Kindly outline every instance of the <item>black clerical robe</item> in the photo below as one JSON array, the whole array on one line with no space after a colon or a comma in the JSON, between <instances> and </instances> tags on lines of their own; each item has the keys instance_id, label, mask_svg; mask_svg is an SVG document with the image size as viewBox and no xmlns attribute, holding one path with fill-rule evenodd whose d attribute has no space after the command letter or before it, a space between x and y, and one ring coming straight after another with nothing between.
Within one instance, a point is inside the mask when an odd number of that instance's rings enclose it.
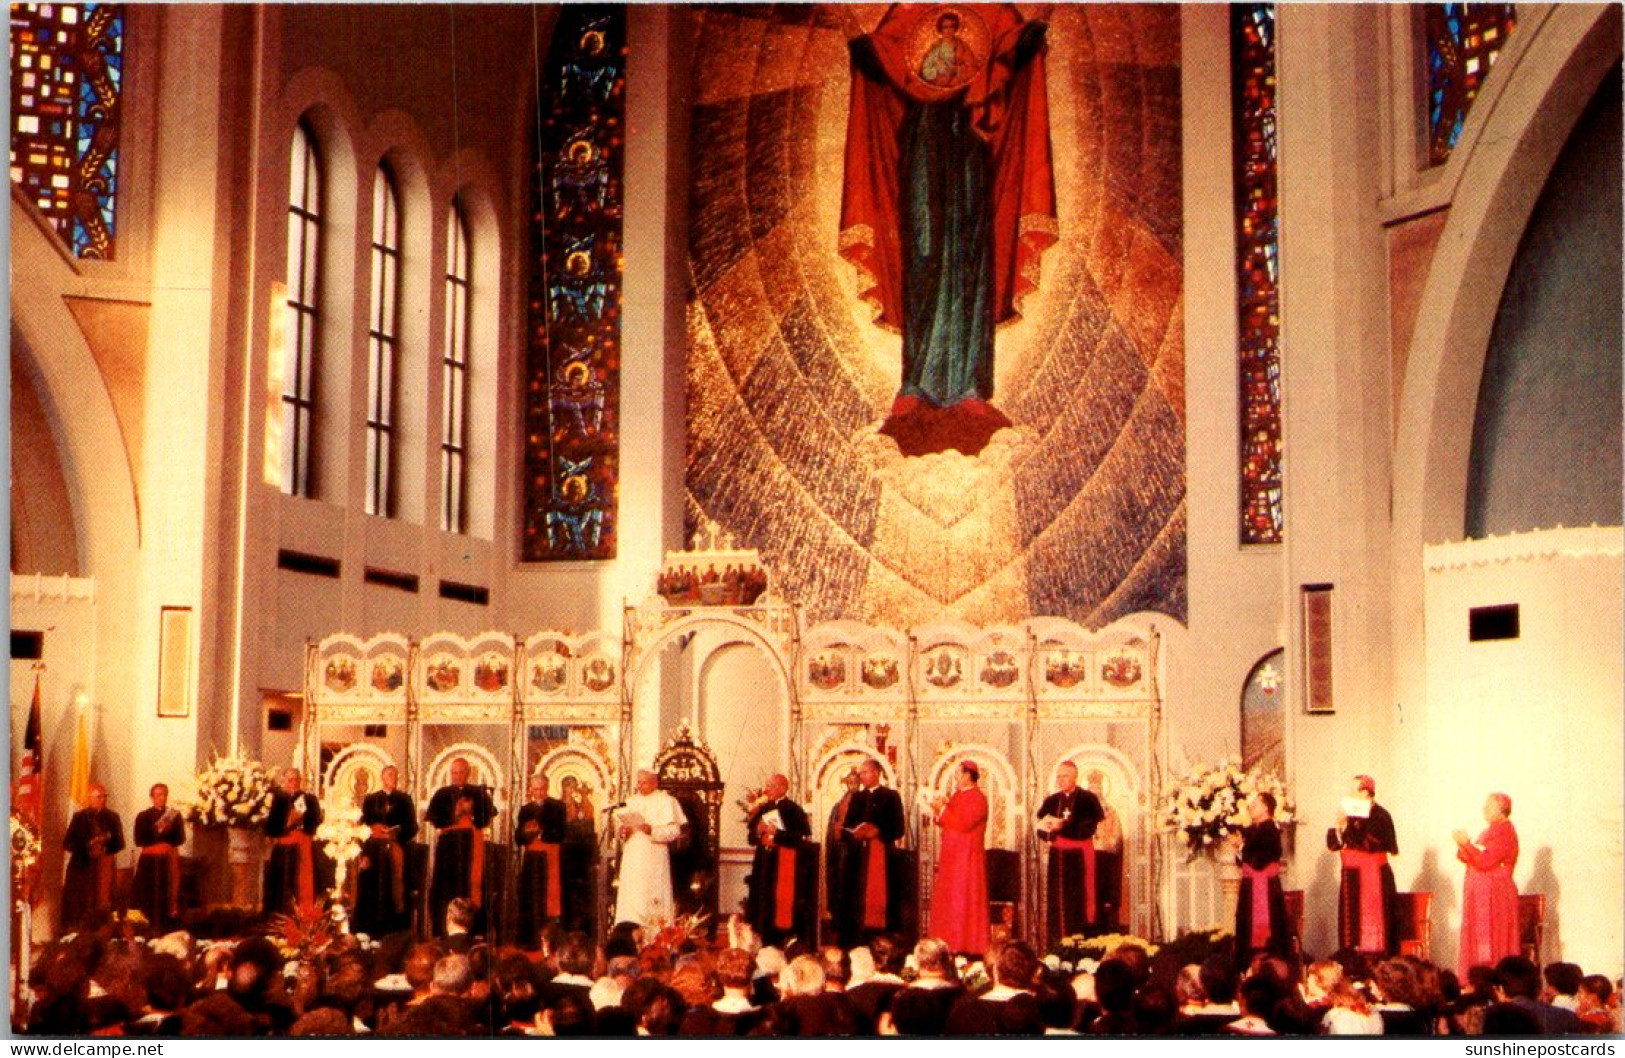
<instances>
[{"instance_id":1,"label":"black clerical robe","mask_svg":"<svg viewBox=\"0 0 1625 1058\"><path fill-rule=\"evenodd\" d=\"M564 909L563 924L567 930L593 932L595 925L596 882L594 869L598 856L598 844L594 818L589 810L574 809L567 803L567 821L562 851L562 869Z\"/></svg>"},{"instance_id":2,"label":"black clerical robe","mask_svg":"<svg viewBox=\"0 0 1625 1058\"><path fill-rule=\"evenodd\" d=\"M905 817L900 795L893 789L877 785L874 789L859 789L852 794L839 834L843 848L840 892L831 901L842 946L851 947L876 932L900 930L903 900L901 870L895 855L894 843L905 835ZM858 839L852 832L864 823L875 825L880 836L869 840Z\"/></svg>"},{"instance_id":3,"label":"black clerical robe","mask_svg":"<svg viewBox=\"0 0 1625 1058\"><path fill-rule=\"evenodd\" d=\"M265 825L265 835L274 842L265 873L263 909L267 916L295 911L306 915L318 905L314 836L323 818L322 807L314 794L303 792L292 795L277 789ZM302 818L295 810L302 810Z\"/></svg>"},{"instance_id":4,"label":"black clerical robe","mask_svg":"<svg viewBox=\"0 0 1625 1058\"><path fill-rule=\"evenodd\" d=\"M564 914L566 890L564 876L563 847L567 832L567 811L562 800L549 797L540 802L529 802L520 808L516 821L514 843L521 855L517 900L517 929L520 946L529 949L538 947L542 924L561 920Z\"/></svg>"},{"instance_id":5,"label":"black clerical robe","mask_svg":"<svg viewBox=\"0 0 1625 1058\"><path fill-rule=\"evenodd\" d=\"M1053 831L1038 830L1038 837L1049 845L1046 903L1049 939L1052 944L1065 936L1094 935L1106 927L1100 909L1100 896L1093 838L1105 814L1099 799L1089 790L1076 787L1069 792L1057 791L1045 798L1037 812L1037 817L1059 819L1061 824Z\"/></svg>"},{"instance_id":6,"label":"black clerical robe","mask_svg":"<svg viewBox=\"0 0 1625 1058\"><path fill-rule=\"evenodd\" d=\"M1289 957L1292 946L1283 888L1279 875L1283 849L1279 826L1271 819L1242 828L1243 844L1241 855L1243 874L1237 906L1236 929L1236 951L1245 954L1261 950Z\"/></svg>"},{"instance_id":7,"label":"black clerical robe","mask_svg":"<svg viewBox=\"0 0 1625 1058\"><path fill-rule=\"evenodd\" d=\"M361 823L374 829L363 845L357 873L356 905L352 925L353 931L376 938L411 929L414 888L410 874L410 847L419 829L415 804L409 795L399 789L392 791L376 790L363 799Z\"/></svg>"},{"instance_id":8,"label":"black clerical robe","mask_svg":"<svg viewBox=\"0 0 1625 1058\"><path fill-rule=\"evenodd\" d=\"M180 908L180 850L186 839L185 826L180 813L172 808L150 807L137 815L133 824L133 843L140 851L134 873L131 905L140 911L158 933L168 932L177 922Z\"/></svg>"},{"instance_id":9,"label":"black clerical robe","mask_svg":"<svg viewBox=\"0 0 1625 1058\"><path fill-rule=\"evenodd\" d=\"M747 820L747 836L755 851L748 883L747 920L766 944L777 945L790 935L812 940L816 918L817 847L810 843L811 829L804 809L787 797L757 805ZM765 819L774 827L770 842L764 842L759 834Z\"/></svg>"},{"instance_id":10,"label":"black clerical robe","mask_svg":"<svg viewBox=\"0 0 1625 1058\"><path fill-rule=\"evenodd\" d=\"M1349 818L1342 829L1330 829L1327 835L1328 849L1340 853L1341 881L1339 904L1339 947L1392 955L1398 951L1398 929L1394 910L1397 888L1392 868L1387 858L1398 853L1397 838L1391 814L1380 805L1373 804L1368 818Z\"/></svg>"},{"instance_id":11,"label":"black clerical robe","mask_svg":"<svg viewBox=\"0 0 1625 1058\"><path fill-rule=\"evenodd\" d=\"M476 910L474 934L483 934L488 883L485 829L497 815L488 788L471 783L458 786L449 785L436 791L425 814L425 819L437 829L430 896L431 928L435 936L443 935L445 928L445 911L451 900L460 897L471 900Z\"/></svg>"},{"instance_id":12,"label":"black clerical robe","mask_svg":"<svg viewBox=\"0 0 1625 1058\"><path fill-rule=\"evenodd\" d=\"M77 930L94 910L112 910L116 875L116 854L125 847L121 821L116 813L108 809L85 808L73 814L64 837L64 848L69 853L62 905L62 920L64 933Z\"/></svg>"}]
</instances>

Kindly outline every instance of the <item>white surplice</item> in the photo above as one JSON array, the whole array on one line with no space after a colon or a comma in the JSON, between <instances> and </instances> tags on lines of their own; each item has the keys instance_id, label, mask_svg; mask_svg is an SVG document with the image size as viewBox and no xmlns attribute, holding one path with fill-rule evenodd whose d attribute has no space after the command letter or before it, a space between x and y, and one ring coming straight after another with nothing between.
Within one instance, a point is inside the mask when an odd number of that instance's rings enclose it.
<instances>
[{"instance_id":1,"label":"white surplice","mask_svg":"<svg viewBox=\"0 0 1625 1058\"><path fill-rule=\"evenodd\" d=\"M685 818L680 805L669 793L658 789L649 795L632 794L617 815L616 827L620 818L631 818L634 814L650 825L652 833L634 832L623 843L615 916L615 922L634 922L646 925L658 921L671 921L675 916L669 845L679 837Z\"/></svg>"}]
</instances>

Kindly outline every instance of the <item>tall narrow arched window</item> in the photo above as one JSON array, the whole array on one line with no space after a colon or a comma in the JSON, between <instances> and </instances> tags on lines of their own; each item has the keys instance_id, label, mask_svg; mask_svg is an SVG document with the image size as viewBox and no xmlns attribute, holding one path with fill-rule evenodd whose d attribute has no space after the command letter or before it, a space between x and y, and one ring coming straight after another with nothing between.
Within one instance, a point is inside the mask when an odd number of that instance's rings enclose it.
<instances>
[{"instance_id":1,"label":"tall narrow arched window","mask_svg":"<svg viewBox=\"0 0 1625 1058\"><path fill-rule=\"evenodd\" d=\"M303 121L296 129L291 150L287 249L287 316L282 361L282 491L289 495L309 497L315 495L311 472L313 430L317 395L314 375L317 367L322 214L321 209L321 165L313 133Z\"/></svg>"},{"instance_id":2,"label":"tall narrow arched window","mask_svg":"<svg viewBox=\"0 0 1625 1058\"><path fill-rule=\"evenodd\" d=\"M382 164L374 175L369 328L366 469L366 513L394 517L394 410L398 336L401 240L399 198L392 172Z\"/></svg>"},{"instance_id":3,"label":"tall narrow arched window","mask_svg":"<svg viewBox=\"0 0 1625 1058\"><path fill-rule=\"evenodd\" d=\"M466 531L468 351L471 275L468 227L461 201L453 199L447 221L442 412L442 529L460 533Z\"/></svg>"}]
</instances>

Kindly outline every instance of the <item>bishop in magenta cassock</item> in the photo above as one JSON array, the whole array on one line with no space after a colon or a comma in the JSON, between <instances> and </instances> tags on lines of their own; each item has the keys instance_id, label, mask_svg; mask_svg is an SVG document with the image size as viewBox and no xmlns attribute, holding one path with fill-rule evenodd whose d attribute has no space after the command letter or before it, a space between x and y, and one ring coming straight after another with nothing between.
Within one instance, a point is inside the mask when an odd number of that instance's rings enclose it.
<instances>
[{"instance_id":1,"label":"bishop in magenta cassock","mask_svg":"<svg viewBox=\"0 0 1625 1058\"><path fill-rule=\"evenodd\" d=\"M980 955L988 949L989 923L985 855L985 835L989 811L987 796L979 789L979 768L973 761L962 761L955 774L956 791L940 805L934 820L941 829L940 849L930 911L930 935L942 938L954 952Z\"/></svg>"},{"instance_id":2,"label":"bishop in magenta cassock","mask_svg":"<svg viewBox=\"0 0 1625 1058\"><path fill-rule=\"evenodd\" d=\"M1466 980L1470 967L1495 964L1505 956L1519 954L1519 895L1512 876L1519 854L1518 834L1510 820L1511 798L1502 793L1492 793L1482 809L1488 826L1474 841L1463 831L1454 832L1458 859L1466 865L1462 909L1459 954L1459 978Z\"/></svg>"}]
</instances>

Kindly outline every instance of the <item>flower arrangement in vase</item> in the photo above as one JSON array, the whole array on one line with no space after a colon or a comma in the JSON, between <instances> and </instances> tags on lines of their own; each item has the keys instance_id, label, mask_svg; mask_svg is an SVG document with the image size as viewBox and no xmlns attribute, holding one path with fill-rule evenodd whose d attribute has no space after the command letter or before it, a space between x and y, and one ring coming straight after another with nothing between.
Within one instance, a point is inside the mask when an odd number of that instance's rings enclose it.
<instances>
[{"instance_id":1,"label":"flower arrangement in vase","mask_svg":"<svg viewBox=\"0 0 1625 1058\"><path fill-rule=\"evenodd\" d=\"M1276 800L1275 821L1283 825L1293 822L1294 807L1283 782L1272 773L1258 770L1243 771L1237 758L1232 757L1211 765L1199 765L1175 782L1164 798L1158 817L1159 829L1176 834L1190 856L1216 853L1230 844L1227 840L1251 822L1246 803L1257 793L1271 793Z\"/></svg>"}]
</instances>

